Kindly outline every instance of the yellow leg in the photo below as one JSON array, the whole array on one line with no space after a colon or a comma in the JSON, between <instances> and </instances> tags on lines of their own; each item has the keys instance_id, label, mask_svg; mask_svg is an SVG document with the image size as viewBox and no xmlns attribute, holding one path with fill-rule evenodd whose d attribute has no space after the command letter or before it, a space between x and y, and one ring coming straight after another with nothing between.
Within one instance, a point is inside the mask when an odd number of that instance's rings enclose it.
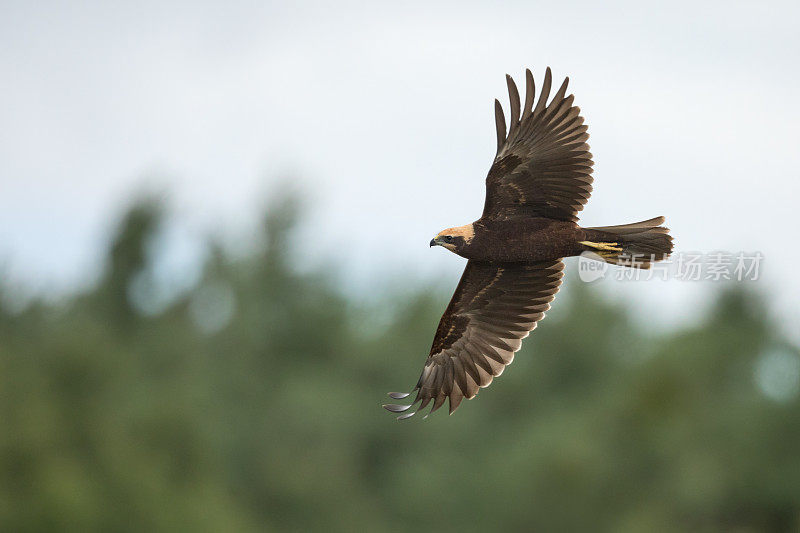
<instances>
[{"instance_id":1,"label":"yellow leg","mask_svg":"<svg viewBox=\"0 0 800 533\"><path fill-rule=\"evenodd\" d=\"M579 243L597 250L605 252L622 252L622 248L618 246L618 242L609 243L599 242L583 241L579 241Z\"/></svg>"}]
</instances>

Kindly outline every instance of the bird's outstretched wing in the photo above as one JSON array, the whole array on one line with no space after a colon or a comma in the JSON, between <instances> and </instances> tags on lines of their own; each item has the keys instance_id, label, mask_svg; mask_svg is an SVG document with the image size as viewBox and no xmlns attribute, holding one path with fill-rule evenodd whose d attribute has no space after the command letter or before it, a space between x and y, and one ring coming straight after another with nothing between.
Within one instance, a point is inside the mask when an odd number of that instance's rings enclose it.
<instances>
[{"instance_id":1,"label":"bird's outstretched wing","mask_svg":"<svg viewBox=\"0 0 800 533\"><path fill-rule=\"evenodd\" d=\"M469 260L457 288L438 326L431 350L414 391L418 393L410 405L389 404L383 406L389 411L401 413L420 403L413 412L402 414L399 419L408 418L433 401L432 412L438 409L448 397L450 414L456 409L464 398L472 399L481 387L487 387L511 362L522 341L543 317L560 286L564 265L560 260L534 263L495 263ZM389 393L393 399L402 399L412 393Z\"/></svg>"},{"instance_id":2,"label":"bird's outstretched wing","mask_svg":"<svg viewBox=\"0 0 800 533\"><path fill-rule=\"evenodd\" d=\"M573 106L573 95L565 97L569 78L565 80L548 105L548 101L552 80L551 70L547 68L541 93L535 105L535 84L530 70L526 70L526 98L522 108L518 91L512 78L507 76L511 110L509 130L506 135L506 123L501 104L495 99L495 112L497 136L497 153L486 180L486 196L483 218L502 219L523 216L537 216L576 222L578 213L589 198L592 188L592 156L589 151L587 127L578 107Z\"/></svg>"}]
</instances>

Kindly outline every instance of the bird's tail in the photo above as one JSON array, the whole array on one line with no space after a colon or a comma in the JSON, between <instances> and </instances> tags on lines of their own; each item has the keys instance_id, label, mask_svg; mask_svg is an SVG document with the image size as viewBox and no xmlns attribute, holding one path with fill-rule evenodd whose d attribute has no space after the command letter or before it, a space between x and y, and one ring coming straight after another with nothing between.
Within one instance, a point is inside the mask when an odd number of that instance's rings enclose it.
<instances>
[{"instance_id":1,"label":"bird's tail","mask_svg":"<svg viewBox=\"0 0 800 533\"><path fill-rule=\"evenodd\" d=\"M669 234L669 229L663 226L665 218L661 216L647 220L623 225L601 227L585 228L587 240L579 242L585 247L599 256L606 262L612 264L646 269L651 267L652 262L665 259L672 251L673 246L672 238Z\"/></svg>"}]
</instances>

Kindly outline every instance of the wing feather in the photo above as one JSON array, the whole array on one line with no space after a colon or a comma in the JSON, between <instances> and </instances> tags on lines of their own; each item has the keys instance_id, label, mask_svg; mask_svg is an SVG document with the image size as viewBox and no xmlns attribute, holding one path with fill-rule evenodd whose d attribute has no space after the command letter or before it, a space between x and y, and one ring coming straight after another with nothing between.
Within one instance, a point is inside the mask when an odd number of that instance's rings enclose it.
<instances>
[{"instance_id":1,"label":"wing feather","mask_svg":"<svg viewBox=\"0 0 800 533\"><path fill-rule=\"evenodd\" d=\"M593 160L589 151L587 127L578 107L573 105L574 95L567 95L568 77L564 81L548 104L552 83L552 71L547 67L541 92L536 99L534 80L530 70L526 70L526 89L525 102L520 118L520 100L516 85L511 77L507 76L511 113L508 133L501 104L495 100L495 111L498 147L496 157L486 179L487 189L483 217L493 219L537 216L577 222L577 213L583 208L591 193Z\"/></svg>"},{"instance_id":2,"label":"wing feather","mask_svg":"<svg viewBox=\"0 0 800 533\"><path fill-rule=\"evenodd\" d=\"M510 75L506 75L506 79L508 88L511 110L511 118L509 128L509 135L514 135L519 128L520 108L520 98L518 90L514 81Z\"/></svg>"},{"instance_id":3,"label":"wing feather","mask_svg":"<svg viewBox=\"0 0 800 533\"><path fill-rule=\"evenodd\" d=\"M470 399L477 395L479 388L486 387L510 365L523 340L543 317L560 286L563 273L563 262L556 261L505 264L470 260L467 265L453 297L439 324L430 352L414 391L417 395L410 405L420 404L415 410L397 418L406 419L433 402L431 412L438 410L449 398L449 412L454 412L465 398ZM400 413L406 410L405 405L391 404L384 407L393 412ZM402 395L393 392L393 399Z\"/></svg>"},{"instance_id":4,"label":"wing feather","mask_svg":"<svg viewBox=\"0 0 800 533\"><path fill-rule=\"evenodd\" d=\"M535 95L535 85L532 73L529 69L526 69L526 97L525 104L522 117L522 121L525 122L528 117L532 114L532 109L534 101Z\"/></svg>"},{"instance_id":5,"label":"wing feather","mask_svg":"<svg viewBox=\"0 0 800 533\"><path fill-rule=\"evenodd\" d=\"M495 119L496 123L497 145L497 153L499 153L503 146L506 138L506 129L505 118L502 106L499 101L500 100L495 99Z\"/></svg>"}]
</instances>

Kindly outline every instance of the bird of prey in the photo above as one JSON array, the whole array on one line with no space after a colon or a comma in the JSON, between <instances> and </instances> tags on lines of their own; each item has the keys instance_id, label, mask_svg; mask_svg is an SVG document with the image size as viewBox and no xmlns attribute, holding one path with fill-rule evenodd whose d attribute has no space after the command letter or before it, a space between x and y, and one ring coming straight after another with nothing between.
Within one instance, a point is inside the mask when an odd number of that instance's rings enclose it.
<instances>
[{"instance_id":1,"label":"bird of prey","mask_svg":"<svg viewBox=\"0 0 800 533\"><path fill-rule=\"evenodd\" d=\"M523 105L513 79L506 75L511 112L508 131L502 105L495 99L497 152L486 179L486 196L482 216L473 223L440 231L430 242L430 246L440 246L469 260L459 283L438 325L430 352L414 389L409 393L388 393L392 399L400 400L416 392L412 403L383 405L389 412L402 413L397 419L409 418L432 402L431 413L440 408L448 398L450 414L466 399L472 399L511 363L523 340L544 316L561 285L563 258L591 251L594 258L613 264L637 268L649 268L652 262L666 258L672 250L672 239L662 217L624 225L584 228L577 225L578 215L592 192L592 157L587 142L589 135L579 108L573 105L574 95L566 96L568 77L548 103L552 80L551 69L547 68L538 101L531 71L526 69L526 97Z\"/></svg>"}]
</instances>

